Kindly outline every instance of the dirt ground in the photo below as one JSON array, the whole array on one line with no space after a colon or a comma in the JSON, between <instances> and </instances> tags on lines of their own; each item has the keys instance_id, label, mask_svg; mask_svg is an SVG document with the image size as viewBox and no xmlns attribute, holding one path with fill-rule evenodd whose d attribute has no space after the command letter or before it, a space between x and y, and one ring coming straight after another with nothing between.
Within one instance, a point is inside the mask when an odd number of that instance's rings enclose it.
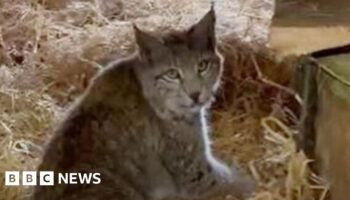
<instances>
[{"instance_id":1,"label":"dirt ground","mask_svg":"<svg viewBox=\"0 0 350 200\"><path fill-rule=\"evenodd\" d=\"M278 26L342 26L346 26L350 25L350 21L348 20L350 16L350 1L342 0L335 0L331 1L321 0L309 0L303 1L299 0L286 0L284 1L277 1L276 7L276 11L274 20L274 24Z\"/></svg>"},{"instance_id":2,"label":"dirt ground","mask_svg":"<svg viewBox=\"0 0 350 200\"><path fill-rule=\"evenodd\" d=\"M284 1L277 3L275 16L271 30L270 41L270 46L283 56L293 54L297 54L297 55L311 52L316 50L340 45L350 43L350 21L348 20L350 17L350 1L339 0L333 1L320 0L298 1Z\"/></svg>"}]
</instances>

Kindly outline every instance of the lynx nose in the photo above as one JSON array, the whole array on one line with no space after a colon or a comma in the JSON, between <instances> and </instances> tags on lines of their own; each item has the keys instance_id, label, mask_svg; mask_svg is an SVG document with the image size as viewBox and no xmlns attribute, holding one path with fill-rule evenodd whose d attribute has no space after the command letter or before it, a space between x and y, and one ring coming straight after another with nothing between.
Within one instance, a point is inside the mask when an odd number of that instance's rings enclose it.
<instances>
[{"instance_id":1,"label":"lynx nose","mask_svg":"<svg viewBox=\"0 0 350 200\"><path fill-rule=\"evenodd\" d=\"M200 92L194 92L190 94L190 98L192 99L194 103L198 103L200 94Z\"/></svg>"}]
</instances>

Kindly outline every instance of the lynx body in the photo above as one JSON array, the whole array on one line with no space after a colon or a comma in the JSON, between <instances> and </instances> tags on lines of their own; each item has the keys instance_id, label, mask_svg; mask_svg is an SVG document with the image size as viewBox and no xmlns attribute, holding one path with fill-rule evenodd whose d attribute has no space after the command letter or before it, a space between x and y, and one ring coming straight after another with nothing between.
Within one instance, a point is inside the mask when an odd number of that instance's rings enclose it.
<instances>
[{"instance_id":1,"label":"lynx body","mask_svg":"<svg viewBox=\"0 0 350 200\"><path fill-rule=\"evenodd\" d=\"M203 19L186 31L174 32L160 36L144 32L135 27L135 35L139 50L131 57L113 62L99 73L85 93L76 103L56 131L49 144L38 171L49 170L57 172L86 172L101 173L101 183L97 185L70 185L56 184L51 187L38 186L35 190L34 200L105 200L110 199L129 200L192 199L201 199L219 195L231 194L240 197L249 195L254 185L249 178L240 174L236 168L227 166L215 158L211 152L206 119L206 112L214 98L215 92L218 88L222 72L222 59L216 51L214 26L215 22L214 10L210 10Z\"/></svg>"}]
</instances>

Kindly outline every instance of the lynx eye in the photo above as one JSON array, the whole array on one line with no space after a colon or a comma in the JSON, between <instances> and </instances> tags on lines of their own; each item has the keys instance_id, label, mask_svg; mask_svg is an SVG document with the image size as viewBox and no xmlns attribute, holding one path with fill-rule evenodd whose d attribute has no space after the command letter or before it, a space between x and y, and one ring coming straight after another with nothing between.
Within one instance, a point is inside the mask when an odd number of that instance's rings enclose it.
<instances>
[{"instance_id":1,"label":"lynx eye","mask_svg":"<svg viewBox=\"0 0 350 200\"><path fill-rule=\"evenodd\" d=\"M169 79L176 80L176 79L180 79L180 74L178 70L174 69L169 69L171 70L166 71L164 74L165 77Z\"/></svg>"},{"instance_id":2,"label":"lynx eye","mask_svg":"<svg viewBox=\"0 0 350 200\"><path fill-rule=\"evenodd\" d=\"M209 69L210 65L210 61L208 60L203 60L198 64L198 68L197 69L199 73L203 73Z\"/></svg>"}]
</instances>

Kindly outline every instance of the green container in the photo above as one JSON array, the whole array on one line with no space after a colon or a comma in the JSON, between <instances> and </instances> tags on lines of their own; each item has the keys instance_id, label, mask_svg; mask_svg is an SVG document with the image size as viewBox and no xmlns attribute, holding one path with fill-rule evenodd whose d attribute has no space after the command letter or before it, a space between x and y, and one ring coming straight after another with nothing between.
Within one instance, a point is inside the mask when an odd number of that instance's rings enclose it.
<instances>
[{"instance_id":1,"label":"green container","mask_svg":"<svg viewBox=\"0 0 350 200\"><path fill-rule=\"evenodd\" d=\"M301 99L302 111L301 113L299 142L300 146L310 158L315 160L311 167L330 183L330 189L332 200L346 200L350 199L350 45L346 46L315 52L302 58L298 66L295 85Z\"/></svg>"}]
</instances>

